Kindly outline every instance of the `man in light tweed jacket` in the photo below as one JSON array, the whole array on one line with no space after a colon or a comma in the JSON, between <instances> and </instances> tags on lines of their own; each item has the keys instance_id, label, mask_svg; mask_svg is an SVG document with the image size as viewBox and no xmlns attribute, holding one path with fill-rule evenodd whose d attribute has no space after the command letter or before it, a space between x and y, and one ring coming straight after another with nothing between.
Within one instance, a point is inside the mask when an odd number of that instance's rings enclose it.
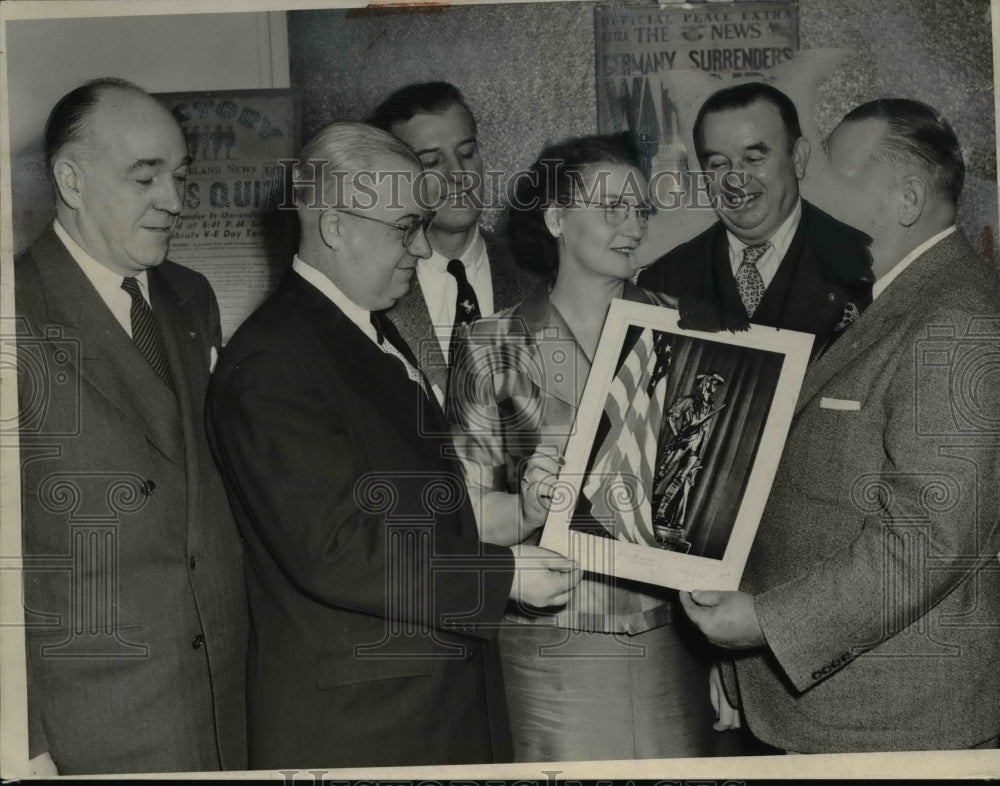
<instances>
[{"instance_id":1,"label":"man in light tweed jacket","mask_svg":"<svg viewBox=\"0 0 1000 786\"><path fill-rule=\"evenodd\" d=\"M738 725L737 703L750 729L765 742L795 752L902 750L996 747L1000 730L1000 567L997 562L1000 461L1000 298L995 263L977 257L953 224L964 175L960 146L950 126L931 107L906 99L886 99L863 105L849 113L828 140L830 164L867 220L877 277L872 304L807 372L782 460L739 591L681 593L686 611L711 641L734 651L735 669L721 685L716 672L712 690L723 728Z\"/></svg>"}]
</instances>

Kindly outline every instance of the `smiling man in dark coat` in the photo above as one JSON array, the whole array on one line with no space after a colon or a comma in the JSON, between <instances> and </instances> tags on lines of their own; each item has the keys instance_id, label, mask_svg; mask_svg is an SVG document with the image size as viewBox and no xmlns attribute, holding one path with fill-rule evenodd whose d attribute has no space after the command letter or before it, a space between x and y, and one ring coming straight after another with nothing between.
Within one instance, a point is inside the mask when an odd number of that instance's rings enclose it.
<instances>
[{"instance_id":1,"label":"smiling man in dark coat","mask_svg":"<svg viewBox=\"0 0 1000 786\"><path fill-rule=\"evenodd\" d=\"M707 230L659 258L638 277L640 286L713 305L726 315L724 324L754 323L815 334L813 357L822 352L871 301L872 278L868 236L838 221L799 197L799 181L805 174L811 149L802 134L793 102L776 88L760 83L747 83L717 91L701 106L694 125L695 148L702 168L710 174L718 221Z\"/></svg>"}]
</instances>

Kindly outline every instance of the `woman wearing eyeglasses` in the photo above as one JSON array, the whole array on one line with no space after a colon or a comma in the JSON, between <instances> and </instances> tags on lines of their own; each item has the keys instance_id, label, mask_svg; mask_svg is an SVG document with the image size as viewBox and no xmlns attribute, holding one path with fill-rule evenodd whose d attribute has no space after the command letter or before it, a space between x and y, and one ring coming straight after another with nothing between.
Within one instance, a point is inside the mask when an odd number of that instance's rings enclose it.
<instances>
[{"instance_id":1,"label":"woman wearing eyeglasses","mask_svg":"<svg viewBox=\"0 0 1000 786\"><path fill-rule=\"evenodd\" d=\"M637 249L646 234L649 210L646 180L638 166L636 150L626 135L580 137L546 149L519 184L512 201L508 230L513 250L521 263L548 275L548 283L519 305L472 324L459 345L449 384L448 410L485 541L501 544L537 543L550 501L548 491L560 465L609 306L613 298L673 306L672 299L637 288L629 281L638 270ZM707 696L708 668L683 642L671 620L670 592L650 585L586 574L567 607L542 613L510 608L500 642L517 761L589 760L710 755L713 715Z\"/></svg>"}]
</instances>

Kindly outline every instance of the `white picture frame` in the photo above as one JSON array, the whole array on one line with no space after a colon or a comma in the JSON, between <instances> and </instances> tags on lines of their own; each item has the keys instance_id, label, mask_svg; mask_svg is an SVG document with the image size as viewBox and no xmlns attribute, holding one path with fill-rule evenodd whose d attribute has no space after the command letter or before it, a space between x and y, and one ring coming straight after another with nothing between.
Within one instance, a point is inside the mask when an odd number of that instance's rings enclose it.
<instances>
[{"instance_id":1,"label":"white picture frame","mask_svg":"<svg viewBox=\"0 0 1000 786\"><path fill-rule=\"evenodd\" d=\"M740 333L713 333L680 328L680 313L674 309L615 299L610 308L553 494L540 545L576 559L583 570L683 590L736 590L774 478L812 346L813 335L754 325ZM654 348L660 339L659 361Z\"/></svg>"}]
</instances>

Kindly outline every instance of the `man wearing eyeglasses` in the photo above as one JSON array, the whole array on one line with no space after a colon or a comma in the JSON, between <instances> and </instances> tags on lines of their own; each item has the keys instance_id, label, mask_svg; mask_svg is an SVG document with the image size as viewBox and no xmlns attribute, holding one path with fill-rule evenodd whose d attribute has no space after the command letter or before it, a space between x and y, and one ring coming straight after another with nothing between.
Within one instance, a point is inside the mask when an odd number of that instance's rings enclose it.
<instances>
[{"instance_id":1,"label":"man wearing eyeglasses","mask_svg":"<svg viewBox=\"0 0 1000 786\"><path fill-rule=\"evenodd\" d=\"M422 168L410 148L389 134L361 123L335 123L323 129L303 149L293 175L302 242L291 269L275 293L241 326L219 358L209 397L209 433L246 546L248 594L252 624L248 672L248 742L250 767L262 769L477 763L510 760L511 744L495 635L509 597L539 607L563 605L581 573L565 558L534 546L500 547L481 543L459 466L453 458L444 416L409 350L382 312L406 293L417 261L430 253L425 231L431 219L415 190Z\"/></svg>"},{"instance_id":2,"label":"man wearing eyeglasses","mask_svg":"<svg viewBox=\"0 0 1000 786\"><path fill-rule=\"evenodd\" d=\"M783 92L763 83L745 83L717 91L701 106L692 130L699 162L710 177L710 191L719 221L691 240L675 248L653 263L639 278L639 285L682 298L693 298L718 306L726 325L751 323L814 333L813 358L819 356L871 301L872 278L868 237L799 197L799 182L805 175L811 149L802 134L795 105Z\"/></svg>"}]
</instances>

